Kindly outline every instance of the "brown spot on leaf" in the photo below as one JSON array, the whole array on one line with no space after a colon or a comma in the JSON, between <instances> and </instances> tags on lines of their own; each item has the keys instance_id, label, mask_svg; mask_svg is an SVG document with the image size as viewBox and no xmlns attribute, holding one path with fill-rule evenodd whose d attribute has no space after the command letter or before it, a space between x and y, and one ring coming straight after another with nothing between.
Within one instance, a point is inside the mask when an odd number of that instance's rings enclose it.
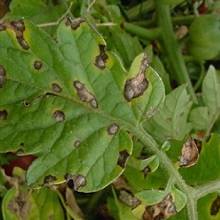
<instances>
[{"instance_id":1,"label":"brown spot on leaf","mask_svg":"<svg viewBox=\"0 0 220 220\"><path fill-rule=\"evenodd\" d=\"M106 67L106 63L108 58L108 55L106 53L106 46L101 44L99 46L99 50L100 52L98 56L96 56L95 63L95 64L98 68L103 69Z\"/></svg>"},{"instance_id":2,"label":"brown spot on leaf","mask_svg":"<svg viewBox=\"0 0 220 220\"><path fill-rule=\"evenodd\" d=\"M52 83L52 88L53 92L59 93L62 92L62 88L60 87L61 86L56 83Z\"/></svg>"},{"instance_id":3,"label":"brown spot on leaf","mask_svg":"<svg viewBox=\"0 0 220 220\"><path fill-rule=\"evenodd\" d=\"M211 206L210 213L212 216L216 216L218 213L220 209L220 196L217 196L217 197L213 202Z\"/></svg>"},{"instance_id":4,"label":"brown spot on leaf","mask_svg":"<svg viewBox=\"0 0 220 220\"><path fill-rule=\"evenodd\" d=\"M36 70L40 70L42 68L43 64L41 61L37 60L34 62L34 67Z\"/></svg>"},{"instance_id":5,"label":"brown spot on leaf","mask_svg":"<svg viewBox=\"0 0 220 220\"><path fill-rule=\"evenodd\" d=\"M1 64L0 67L0 88L2 88L4 83L5 83L6 73L6 72L3 66Z\"/></svg>"},{"instance_id":6,"label":"brown spot on leaf","mask_svg":"<svg viewBox=\"0 0 220 220\"><path fill-rule=\"evenodd\" d=\"M13 28L17 31L24 32L25 30L25 26L23 20L16 20L18 21L13 21L10 23Z\"/></svg>"},{"instance_id":7,"label":"brown spot on leaf","mask_svg":"<svg viewBox=\"0 0 220 220\"><path fill-rule=\"evenodd\" d=\"M31 103L29 102L31 101L25 100L23 102L24 107L30 107Z\"/></svg>"},{"instance_id":8,"label":"brown spot on leaf","mask_svg":"<svg viewBox=\"0 0 220 220\"><path fill-rule=\"evenodd\" d=\"M80 28L81 23L85 22L85 19L80 17L81 18L72 19L71 17L67 17L66 23L64 23L68 26L71 26L71 29L74 30L76 30L79 26Z\"/></svg>"},{"instance_id":9,"label":"brown spot on leaf","mask_svg":"<svg viewBox=\"0 0 220 220\"><path fill-rule=\"evenodd\" d=\"M74 86L77 92L77 94L82 102L86 102L90 104L90 106L94 108L98 108L98 104L96 99L95 96L88 91L84 84L77 80L73 82L73 86Z\"/></svg>"},{"instance_id":10,"label":"brown spot on leaf","mask_svg":"<svg viewBox=\"0 0 220 220\"><path fill-rule=\"evenodd\" d=\"M150 167L148 166L146 166L142 171L144 175L145 179L146 177L151 171Z\"/></svg>"},{"instance_id":11,"label":"brown spot on leaf","mask_svg":"<svg viewBox=\"0 0 220 220\"><path fill-rule=\"evenodd\" d=\"M119 126L115 123L114 123L110 125L107 130L108 132L108 134L113 135L117 133L119 128Z\"/></svg>"},{"instance_id":12,"label":"brown spot on leaf","mask_svg":"<svg viewBox=\"0 0 220 220\"><path fill-rule=\"evenodd\" d=\"M133 196L131 193L124 190L121 190L119 195L119 199L124 203L129 206L133 208L137 207L141 202L140 201L140 200Z\"/></svg>"},{"instance_id":13,"label":"brown spot on leaf","mask_svg":"<svg viewBox=\"0 0 220 220\"><path fill-rule=\"evenodd\" d=\"M75 175L67 174L66 173L65 178L67 182L67 184L70 188L75 190L76 191L81 187L85 186L86 184L86 178L84 176L80 175Z\"/></svg>"},{"instance_id":14,"label":"brown spot on leaf","mask_svg":"<svg viewBox=\"0 0 220 220\"><path fill-rule=\"evenodd\" d=\"M169 193L161 202L155 205L146 207L146 209L143 216L143 219L150 220L163 220L167 219L176 214L176 208L174 203L173 200L172 196Z\"/></svg>"},{"instance_id":15,"label":"brown spot on leaf","mask_svg":"<svg viewBox=\"0 0 220 220\"><path fill-rule=\"evenodd\" d=\"M31 205L32 204L27 202L28 197L27 199L28 193L26 192L20 192L18 196L10 200L9 204L8 205L8 209L11 210L12 213L16 214L19 218L20 219L27 219L27 216Z\"/></svg>"},{"instance_id":16,"label":"brown spot on leaf","mask_svg":"<svg viewBox=\"0 0 220 220\"><path fill-rule=\"evenodd\" d=\"M81 142L80 140L76 140L74 143L74 145L76 148L80 146Z\"/></svg>"},{"instance_id":17,"label":"brown spot on leaf","mask_svg":"<svg viewBox=\"0 0 220 220\"><path fill-rule=\"evenodd\" d=\"M8 116L8 114L6 110L0 110L0 120L6 120Z\"/></svg>"},{"instance_id":18,"label":"brown spot on leaf","mask_svg":"<svg viewBox=\"0 0 220 220\"><path fill-rule=\"evenodd\" d=\"M26 50L29 49L29 46L27 42L24 38L25 25L23 21L24 20L20 20L16 21L12 21L9 26L9 27L13 29L16 35L16 38L21 47Z\"/></svg>"},{"instance_id":19,"label":"brown spot on leaf","mask_svg":"<svg viewBox=\"0 0 220 220\"><path fill-rule=\"evenodd\" d=\"M198 148L195 141L191 138L189 138L183 146L182 148L180 160L180 166L186 167L190 167L194 165L195 165L198 160L199 156L199 153Z\"/></svg>"},{"instance_id":20,"label":"brown spot on leaf","mask_svg":"<svg viewBox=\"0 0 220 220\"><path fill-rule=\"evenodd\" d=\"M130 79L127 80L125 84L124 91L124 96L127 101L131 101L132 99L140 96L143 95L143 94L148 87L148 81L145 76L146 69L148 68L149 64L148 65L148 60L146 54L144 54L138 74L134 77Z\"/></svg>"},{"instance_id":21,"label":"brown spot on leaf","mask_svg":"<svg viewBox=\"0 0 220 220\"><path fill-rule=\"evenodd\" d=\"M120 167L125 168L125 165L129 156L129 153L125 150L119 152L119 157L117 163Z\"/></svg>"},{"instance_id":22,"label":"brown spot on leaf","mask_svg":"<svg viewBox=\"0 0 220 220\"><path fill-rule=\"evenodd\" d=\"M77 190L81 187L85 186L86 184L86 178L84 176L80 175L76 176L76 178L74 180L74 189Z\"/></svg>"},{"instance_id":23,"label":"brown spot on leaf","mask_svg":"<svg viewBox=\"0 0 220 220\"><path fill-rule=\"evenodd\" d=\"M52 175L47 175L49 176L45 176L44 180L44 184L47 184L52 183L58 179L56 177Z\"/></svg>"},{"instance_id":24,"label":"brown spot on leaf","mask_svg":"<svg viewBox=\"0 0 220 220\"><path fill-rule=\"evenodd\" d=\"M24 36L17 36L17 39L20 45L23 49L28 50L29 48L29 46L27 42L23 37Z\"/></svg>"},{"instance_id":25,"label":"brown spot on leaf","mask_svg":"<svg viewBox=\"0 0 220 220\"><path fill-rule=\"evenodd\" d=\"M57 122L61 122L65 120L65 116L64 112L63 112L59 110L58 110L54 112L53 115L53 116Z\"/></svg>"}]
</instances>

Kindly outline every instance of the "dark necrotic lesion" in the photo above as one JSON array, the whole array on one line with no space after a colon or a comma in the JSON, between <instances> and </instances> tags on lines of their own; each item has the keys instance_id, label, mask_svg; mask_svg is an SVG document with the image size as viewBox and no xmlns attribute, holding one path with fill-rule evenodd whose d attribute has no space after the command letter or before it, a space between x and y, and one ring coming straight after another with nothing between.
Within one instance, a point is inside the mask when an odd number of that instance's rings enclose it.
<instances>
[{"instance_id":1,"label":"dark necrotic lesion","mask_svg":"<svg viewBox=\"0 0 220 220\"><path fill-rule=\"evenodd\" d=\"M88 91L84 84L77 80L73 82L73 85L77 92L78 97L79 97L82 102L86 102L89 103L92 108L98 108L98 104L96 99L94 95Z\"/></svg>"},{"instance_id":2,"label":"dark necrotic lesion","mask_svg":"<svg viewBox=\"0 0 220 220\"><path fill-rule=\"evenodd\" d=\"M124 91L124 96L127 101L131 101L131 100L140 96L143 95L143 94L148 87L149 82L148 81L146 78L145 73L148 67L149 66L148 61L146 54L144 54L143 59L142 59L139 71L136 76L130 79L129 79L125 82Z\"/></svg>"},{"instance_id":3,"label":"dark necrotic lesion","mask_svg":"<svg viewBox=\"0 0 220 220\"><path fill-rule=\"evenodd\" d=\"M106 52L106 46L102 44L100 44L99 47L99 54L97 57L96 55L95 64L99 69L105 69L107 60L108 58L108 56Z\"/></svg>"}]
</instances>

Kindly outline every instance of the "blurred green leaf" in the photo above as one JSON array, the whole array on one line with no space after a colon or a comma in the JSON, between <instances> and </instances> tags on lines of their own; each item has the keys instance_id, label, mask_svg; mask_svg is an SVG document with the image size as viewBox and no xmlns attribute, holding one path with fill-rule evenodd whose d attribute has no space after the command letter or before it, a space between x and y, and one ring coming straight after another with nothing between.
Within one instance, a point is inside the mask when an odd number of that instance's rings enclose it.
<instances>
[{"instance_id":1,"label":"blurred green leaf","mask_svg":"<svg viewBox=\"0 0 220 220\"><path fill-rule=\"evenodd\" d=\"M201 60L207 60L212 59L219 55L220 51L219 38L220 40L220 32L219 28L220 22L220 18L219 14L211 14L209 15L196 17L190 27L189 32L189 42L188 47L191 53L196 59Z\"/></svg>"}]
</instances>

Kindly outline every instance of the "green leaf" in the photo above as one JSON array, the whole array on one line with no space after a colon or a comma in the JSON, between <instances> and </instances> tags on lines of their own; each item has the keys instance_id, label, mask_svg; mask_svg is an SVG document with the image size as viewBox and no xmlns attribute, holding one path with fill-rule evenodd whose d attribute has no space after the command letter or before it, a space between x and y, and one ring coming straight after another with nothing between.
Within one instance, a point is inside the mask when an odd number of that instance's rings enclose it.
<instances>
[{"instance_id":1,"label":"green leaf","mask_svg":"<svg viewBox=\"0 0 220 220\"><path fill-rule=\"evenodd\" d=\"M38 190L33 193L29 191L22 187L18 189L14 187L7 191L3 199L2 204L2 211L4 220L21 220L25 219L32 220L44 220L52 218L56 220L64 219L64 214L57 195L53 192L46 188Z\"/></svg>"},{"instance_id":2,"label":"green leaf","mask_svg":"<svg viewBox=\"0 0 220 220\"><path fill-rule=\"evenodd\" d=\"M174 186L173 185L171 192L172 196L173 196L176 209L177 212L179 212L185 207L187 202L187 198L185 194Z\"/></svg>"},{"instance_id":3,"label":"green leaf","mask_svg":"<svg viewBox=\"0 0 220 220\"><path fill-rule=\"evenodd\" d=\"M145 205L149 206L154 205L160 202L164 199L167 194L167 192L165 191L155 190L151 189L153 190L146 190L136 193L135 196L142 201Z\"/></svg>"},{"instance_id":4,"label":"green leaf","mask_svg":"<svg viewBox=\"0 0 220 220\"><path fill-rule=\"evenodd\" d=\"M22 0L22 2L19 0L13 0L10 5L10 10L9 14L7 14L6 18L13 19L28 19L38 24L40 23L53 22L60 18L64 13L67 9L66 5L64 4L60 4L55 6L53 5L48 5L42 0Z\"/></svg>"},{"instance_id":5,"label":"green leaf","mask_svg":"<svg viewBox=\"0 0 220 220\"><path fill-rule=\"evenodd\" d=\"M190 120L193 124L193 128L200 130L210 130L219 116L220 104L220 83L218 75L214 67L210 66L206 75L203 82L202 89L202 95L203 101L205 105L204 107L198 107L193 109L190 115Z\"/></svg>"},{"instance_id":6,"label":"green leaf","mask_svg":"<svg viewBox=\"0 0 220 220\"><path fill-rule=\"evenodd\" d=\"M219 43L220 33L219 28L220 18L219 14L208 14L210 15L196 17L190 27L189 32L189 43L188 47L191 53L196 59L201 60L207 60L215 58L220 52L220 47Z\"/></svg>"},{"instance_id":7,"label":"green leaf","mask_svg":"<svg viewBox=\"0 0 220 220\"><path fill-rule=\"evenodd\" d=\"M161 143L169 139L183 140L185 136L189 133L191 129L191 125L187 121L188 115L191 108L192 102L190 101L190 97L187 93L185 85L182 85L171 92L167 95L163 106L159 110L157 114L148 121L145 125L146 129Z\"/></svg>"},{"instance_id":8,"label":"green leaf","mask_svg":"<svg viewBox=\"0 0 220 220\"><path fill-rule=\"evenodd\" d=\"M184 179L186 180L188 184L193 185L199 185L205 183L209 181L215 180L220 178L219 168L219 164L218 162L220 159L220 135L216 134L213 134L210 139L208 143L204 143L201 150L198 162L193 166L188 168L182 168L180 169L180 173L182 174Z\"/></svg>"},{"instance_id":9,"label":"green leaf","mask_svg":"<svg viewBox=\"0 0 220 220\"><path fill-rule=\"evenodd\" d=\"M80 184L74 187L77 191L90 192L100 190L113 181L124 171L127 159L132 152L132 145L131 136L126 132L143 121L143 115L152 109L156 110L164 98L164 89L163 84L157 73L151 68L143 65L144 55L139 55L134 61L129 72L125 70L117 56L105 49L106 45L102 37L91 27L81 19L73 21L69 19L58 26L56 42L45 33L30 23L25 22L25 30L21 38L17 39L10 25L5 31L0 33L0 62L2 70L5 74L4 84L0 90L0 108L2 116L0 123L0 152L6 152L21 149L26 153L38 155L40 157L33 162L27 173L28 184L42 183L45 176L50 175L56 176L58 182L63 182L65 174L70 174ZM128 100L125 96L125 84L136 77L139 73L147 79L147 87L136 96Z\"/></svg>"},{"instance_id":10,"label":"green leaf","mask_svg":"<svg viewBox=\"0 0 220 220\"><path fill-rule=\"evenodd\" d=\"M192 109L192 111L190 113L190 117L189 119L192 123L193 128L196 130L206 130L208 128L209 122L208 108L206 107L199 107Z\"/></svg>"}]
</instances>

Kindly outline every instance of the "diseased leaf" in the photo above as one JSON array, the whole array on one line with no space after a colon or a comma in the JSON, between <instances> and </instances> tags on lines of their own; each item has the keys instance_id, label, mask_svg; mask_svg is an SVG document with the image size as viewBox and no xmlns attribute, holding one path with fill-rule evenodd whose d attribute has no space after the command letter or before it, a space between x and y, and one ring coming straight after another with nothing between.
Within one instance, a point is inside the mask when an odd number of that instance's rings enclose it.
<instances>
[{"instance_id":1,"label":"diseased leaf","mask_svg":"<svg viewBox=\"0 0 220 220\"><path fill-rule=\"evenodd\" d=\"M157 114L144 124L146 128L161 144L165 141L170 139L183 140L186 135L188 134L191 129L191 125L187 121L188 115L191 108L192 103L184 85L182 85L167 95L163 107L162 105Z\"/></svg>"},{"instance_id":2,"label":"diseased leaf","mask_svg":"<svg viewBox=\"0 0 220 220\"><path fill-rule=\"evenodd\" d=\"M32 220L41 220L52 219L57 220L64 219L64 214L58 198L56 194L47 188L40 189L34 192L29 191L22 187L16 189L15 187L8 190L3 199L2 206L3 220L21 220L25 219Z\"/></svg>"},{"instance_id":3,"label":"diseased leaf","mask_svg":"<svg viewBox=\"0 0 220 220\"><path fill-rule=\"evenodd\" d=\"M180 168L180 172L183 176L183 177L187 182L188 184L193 185L198 185L203 184L209 181L215 180L219 178L220 178L219 167L218 161L220 160L220 136L217 134L213 134L208 142L208 143L203 144L202 147L199 158L198 162L193 166L188 168Z\"/></svg>"},{"instance_id":4,"label":"diseased leaf","mask_svg":"<svg viewBox=\"0 0 220 220\"><path fill-rule=\"evenodd\" d=\"M74 20L69 18L58 27L56 41L30 23L19 21L19 23L5 23L6 30L0 33L0 42L4 42L0 47L0 63L5 74L0 93L0 109L1 113L0 130L0 152L6 152L21 149L26 153L38 155L38 159L34 161L27 173L28 184L43 183L45 176L51 175L57 177L57 182L64 181L64 175L68 180L75 181L74 190L89 192L100 190L113 181L123 172L128 158L132 152L132 143L131 138L127 131L131 127L137 126L143 119L143 115L152 110L156 110L164 98L164 89L162 81L154 70L146 64L145 55L141 54L134 61L129 72L124 69L116 56L107 50L103 38L81 18ZM148 85L140 88L128 83L130 90L136 92L129 100L125 97L126 83L141 76Z\"/></svg>"},{"instance_id":5,"label":"diseased leaf","mask_svg":"<svg viewBox=\"0 0 220 220\"><path fill-rule=\"evenodd\" d=\"M218 220L220 217L220 211L219 213L220 205L220 198L218 194L217 193L213 193L201 198L198 202L198 211L199 219L204 220Z\"/></svg>"}]
</instances>

